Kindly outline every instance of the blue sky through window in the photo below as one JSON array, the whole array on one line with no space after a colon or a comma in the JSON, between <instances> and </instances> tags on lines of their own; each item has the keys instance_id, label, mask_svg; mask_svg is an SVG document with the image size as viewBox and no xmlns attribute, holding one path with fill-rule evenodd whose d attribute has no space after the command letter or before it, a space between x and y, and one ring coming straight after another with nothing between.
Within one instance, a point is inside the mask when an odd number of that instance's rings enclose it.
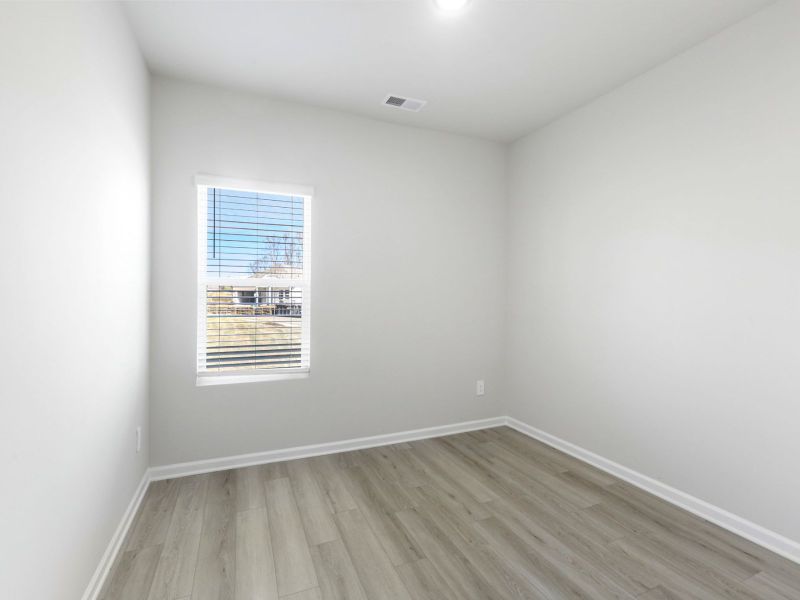
<instances>
[{"instance_id":1,"label":"blue sky through window","mask_svg":"<svg viewBox=\"0 0 800 600\"><path fill-rule=\"evenodd\" d=\"M212 277L243 278L263 276L298 277L302 275L304 220L304 201L303 197L208 188L207 209L207 275Z\"/></svg>"}]
</instances>

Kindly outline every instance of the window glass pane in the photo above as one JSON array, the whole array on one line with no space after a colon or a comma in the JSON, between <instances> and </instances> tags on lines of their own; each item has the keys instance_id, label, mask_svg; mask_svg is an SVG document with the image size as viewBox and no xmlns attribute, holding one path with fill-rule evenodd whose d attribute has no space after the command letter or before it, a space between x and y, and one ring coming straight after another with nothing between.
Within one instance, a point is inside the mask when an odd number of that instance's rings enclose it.
<instances>
[{"instance_id":1,"label":"window glass pane","mask_svg":"<svg viewBox=\"0 0 800 600\"><path fill-rule=\"evenodd\" d=\"M282 278L303 278L304 199L300 197L209 188L207 202L207 277L244 278L277 277Z\"/></svg>"},{"instance_id":2,"label":"window glass pane","mask_svg":"<svg viewBox=\"0 0 800 600\"><path fill-rule=\"evenodd\" d=\"M205 364L208 371L228 371L246 369L264 369L302 367L302 290L298 288L273 288L206 285L206 333Z\"/></svg>"}]
</instances>

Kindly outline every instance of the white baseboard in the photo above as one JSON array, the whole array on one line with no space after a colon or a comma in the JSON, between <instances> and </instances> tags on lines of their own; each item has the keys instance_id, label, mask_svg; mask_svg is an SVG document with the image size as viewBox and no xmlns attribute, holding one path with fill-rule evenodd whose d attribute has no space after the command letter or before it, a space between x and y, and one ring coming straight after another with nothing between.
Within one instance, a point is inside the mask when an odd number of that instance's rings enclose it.
<instances>
[{"instance_id":1,"label":"white baseboard","mask_svg":"<svg viewBox=\"0 0 800 600\"><path fill-rule=\"evenodd\" d=\"M800 564L800 543L709 503L571 443L533 427L512 417L505 417L505 423L512 428L608 473L681 508L788 559Z\"/></svg>"},{"instance_id":2,"label":"white baseboard","mask_svg":"<svg viewBox=\"0 0 800 600\"><path fill-rule=\"evenodd\" d=\"M504 416L394 433L352 439L341 441L296 447L256 453L152 467L150 471L151 480L158 480L229 469L308 457L349 451L447 435L505 425L507 420Z\"/></svg>"},{"instance_id":3,"label":"white baseboard","mask_svg":"<svg viewBox=\"0 0 800 600\"><path fill-rule=\"evenodd\" d=\"M144 474L108 546L105 551L97 568L91 579L81 600L97 600L106 579L138 510L150 482L150 473L148 468Z\"/></svg>"}]
</instances>

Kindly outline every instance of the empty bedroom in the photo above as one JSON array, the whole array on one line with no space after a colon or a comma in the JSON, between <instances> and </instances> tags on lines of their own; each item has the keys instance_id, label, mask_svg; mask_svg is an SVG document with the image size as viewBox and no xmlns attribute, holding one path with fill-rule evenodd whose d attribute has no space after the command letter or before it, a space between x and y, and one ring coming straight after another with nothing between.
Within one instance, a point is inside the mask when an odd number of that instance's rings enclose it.
<instances>
[{"instance_id":1,"label":"empty bedroom","mask_svg":"<svg viewBox=\"0 0 800 600\"><path fill-rule=\"evenodd\" d=\"M0 307L2 313L0 597L11 600L800 600L800 0L264 0L0 1Z\"/></svg>"}]
</instances>

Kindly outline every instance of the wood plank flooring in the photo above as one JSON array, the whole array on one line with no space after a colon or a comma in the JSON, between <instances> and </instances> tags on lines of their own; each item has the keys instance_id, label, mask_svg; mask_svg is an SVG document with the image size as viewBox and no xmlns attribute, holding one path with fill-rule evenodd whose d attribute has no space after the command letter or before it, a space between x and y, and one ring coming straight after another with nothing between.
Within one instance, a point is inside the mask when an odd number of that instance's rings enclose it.
<instances>
[{"instance_id":1,"label":"wood plank flooring","mask_svg":"<svg viewBox=\"0 0 800 600\"><path fill-rule=\"evenodd\" d=\"M513 430L503 427L408 443L156 482L152 483L101 594L101 600L315 600L628 599L655 600L673 599L800 600L800 566Z\"/></svg>"}]
</instances>

